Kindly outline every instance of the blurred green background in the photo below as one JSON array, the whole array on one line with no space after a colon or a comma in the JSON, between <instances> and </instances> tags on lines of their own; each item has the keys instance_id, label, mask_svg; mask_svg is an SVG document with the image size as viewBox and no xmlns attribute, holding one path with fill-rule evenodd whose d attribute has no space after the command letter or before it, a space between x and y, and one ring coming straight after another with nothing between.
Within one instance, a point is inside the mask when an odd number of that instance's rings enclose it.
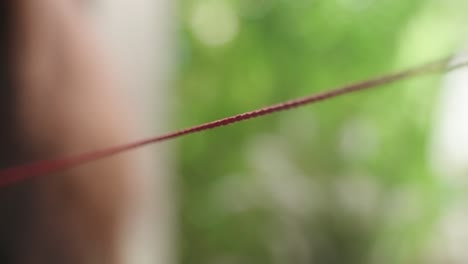
<instances>
[{"instance_id":1,"label":"blurred green background","mask_svg":"<svg viewBox=\"0 0 468 264\"><path fill-rule=\"evenodd\" d=\"M404 82L387 87L343 97L326 102L190 137L179 141L177 166L180 177L180 224L179 239L182 263L227 263L317 263L321 264L356 263L436 263L430 254L434 227L457 194L451 185L433 172L427 155L435 103L440 90L441 76L432 76ZM178 64L177 85L179 117L177 127L184 127L257 108L446 56L461 46L468 1L442 0L181 0L178 4Z\"/></svg>"}]
</instances>

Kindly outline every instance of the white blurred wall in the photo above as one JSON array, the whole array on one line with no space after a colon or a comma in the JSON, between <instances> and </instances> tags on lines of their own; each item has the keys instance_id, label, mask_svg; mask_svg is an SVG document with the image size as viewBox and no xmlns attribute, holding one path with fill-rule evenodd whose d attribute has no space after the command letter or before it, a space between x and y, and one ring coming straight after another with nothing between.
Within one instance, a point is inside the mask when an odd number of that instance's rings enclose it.
<instances>
[{"instance_id":1,"label":"white blurred wall","mask_svg":"<svg viewBox=\"0 0 468 264\"><path fill-rule=\"evenodd\" d=\"M468 241L468 119L468 68L463 68L445 75L439 98L436 104L434 126L430 151L431 163L435 172L441 177L441 181L448 187L452 195L434 231L434 238L431 246L429 263L440 263L463 264L468 263L468 252L466 248ZM458 59L468 60L468 52L461 52Z\"/></svg>"},{"instance_id":2,"label":"white blurred wall","mask_svg":"<svg viewBox=\"0 0 468 264\"><path fill-rule=\"evenodd\" d=\"M431 154L432 163L435 171L445 177L452 184L468 186L468 150L468 68L462 68L445 75L438 100L436 110L436 115L434 125ZM459 54L455 60L466 60L468 57L466 51Z\"/></svg>"},{"instance_id":3,"label":"white blurred wall","mask_svg":"<svg viewBox=\"0 0 468 264\"><path fill-rule=\"evenodd\" d=\"M112 53L118 63L118 69L127 81L126 85L129 101L139 115L134 118L139 118L143 126L137 138L146 137L168 130L169 87L171 62L172 30L171 26L173 1L169 0L94 0L92 8L98 25L104 34L104 40L108 43ZM128 263L144 264L173 263L173 245L172 206L170 170L167 145L159 145L143 149L138 151L144 161L145 171L135 175L136 179L144 183L140 185L144 200L142 207L135 210L128 236L128 241L126 248L122 250Z\"/></svg>"}]
</instances>

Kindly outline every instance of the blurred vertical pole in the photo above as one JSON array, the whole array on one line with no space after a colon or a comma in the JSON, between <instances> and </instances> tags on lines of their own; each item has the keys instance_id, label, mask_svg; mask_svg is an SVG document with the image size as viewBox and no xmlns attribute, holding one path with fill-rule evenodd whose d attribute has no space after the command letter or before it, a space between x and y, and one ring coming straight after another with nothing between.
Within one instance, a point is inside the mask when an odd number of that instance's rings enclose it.
<instances>
[{"instance_id":1,"label":"blurred vertical pole","mask_svg":"<svg viewBox=\"0 0 468 264\"><path fill-rule=\"evenodd\" d=\"M171 48L172 37L171 33L172 7L175 1L167 0L96 0L93 7L99 26L106 35L104 37L112 49L112 53L117 55L116 59L120 64L123 75L128 78L127 90L128 97L139 116L141 123L146 124L141 129L141 138L159 132L166 131L168 127L169 89L169 77L171 73ZM173 253L172 208L170 169L167 145L160 145L153 148L144 149L139 152L145 163L143 167L147 170L136 176L141 183L140 187L143 198L142 207L135 210L132 222L128 231L128 242L123 250L127 263L150 264L160 263L164 264L172 263Z\"/></svg>"}]
</instances>

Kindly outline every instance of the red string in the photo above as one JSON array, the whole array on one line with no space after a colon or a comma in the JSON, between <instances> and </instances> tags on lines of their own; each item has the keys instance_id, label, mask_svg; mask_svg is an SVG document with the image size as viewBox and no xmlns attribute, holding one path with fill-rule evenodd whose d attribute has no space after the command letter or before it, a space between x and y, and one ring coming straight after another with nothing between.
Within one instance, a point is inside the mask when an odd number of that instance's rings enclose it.
<instances>
[{"instance_id":1,"label":"red string","mask_svg":"<svg viewBox=\"0 0 468 264\"><path fill-rule=\"evenodd\" d=\"M341 87L327 91L274 105L207 123L181 130L159 136L122 145L68 157L48 160L43 160L5 169L0 171L0 187L17 183L28 179L45 175L65 170L94 161L148 145L180 137L182 136L233 124L239 122L306 105L318 102L342 95L363 90L385 84L389 84L401 80L425 74L447 71L466 66L468 62L466 61L447 66L449 59L443 59L417 67L400 72Z\"/></svg>"}]
</instances>

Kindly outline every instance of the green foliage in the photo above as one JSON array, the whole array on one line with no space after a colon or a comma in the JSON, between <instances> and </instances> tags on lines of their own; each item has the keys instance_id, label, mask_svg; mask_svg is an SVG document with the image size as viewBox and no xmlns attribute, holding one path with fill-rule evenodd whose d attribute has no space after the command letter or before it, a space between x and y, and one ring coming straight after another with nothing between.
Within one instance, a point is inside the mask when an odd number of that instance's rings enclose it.
<instances>
[{"instance_id":1,"label":"green foliage","mask_svg":"<svg viewBox=\"0 0 468 264\"><path fill-rule=\"evenodd\" d=\"M350 96L183 139L178 146L179 160L178 166L182 188L180 200L182 263L357 263L419 263L430 226L437 217L441 203L442 186L430 172L426 157L432 107L438 78L427 78ZM459 22L453 17L453 9L449 6L439 13L444 1L402 0L389 1L353 0L185 0L180 3L179 79L177 83L180 102L178 126L186 126L219 118L362 79L447 54L457 41L456 29L449 26ZM436 39L434 43L418 42ZM435 35L443 32L442 40Z\"/></svg>"}]
</instances>

